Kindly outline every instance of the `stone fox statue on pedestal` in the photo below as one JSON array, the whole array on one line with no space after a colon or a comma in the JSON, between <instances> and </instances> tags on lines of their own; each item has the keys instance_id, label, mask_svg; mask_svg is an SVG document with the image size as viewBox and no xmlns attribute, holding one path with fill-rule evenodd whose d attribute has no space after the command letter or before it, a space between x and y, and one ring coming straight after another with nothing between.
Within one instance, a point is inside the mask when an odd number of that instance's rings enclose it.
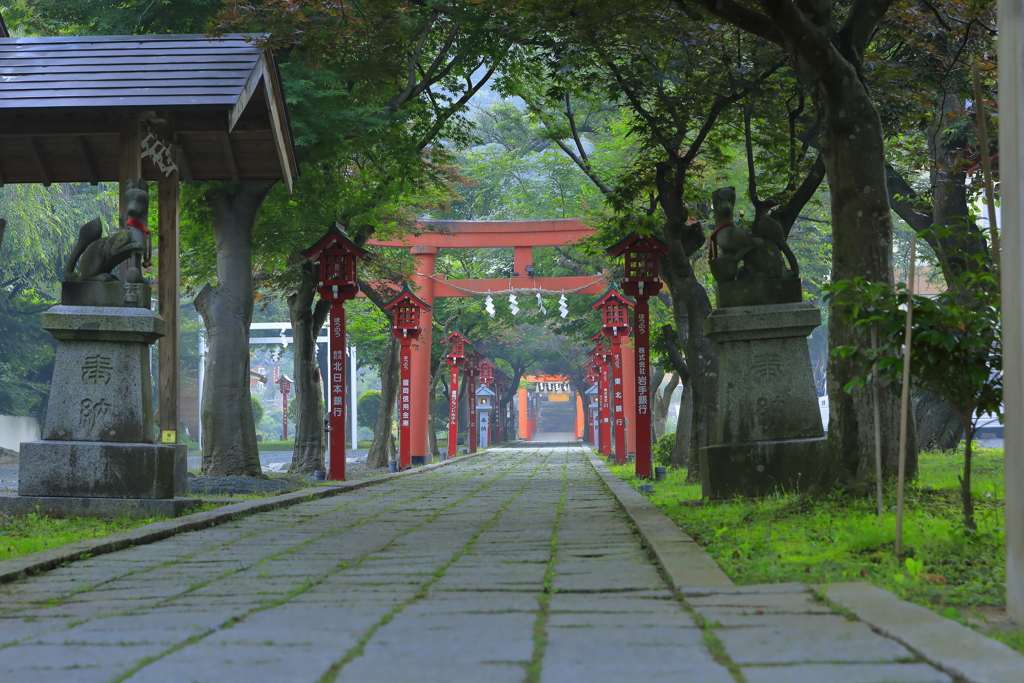
<instances>
[{"instance_id":1,"label":"stone fox statue on pedestal","mask_svg":"<svg viewBox=\"0 0 1024 683\"><path fill-rule=\"evenodd\" d=\"M799 269L795 256L787 244L782 226L770 217L764 215L756 221L749 231L737 226L733 218L736 195L734 187L723 187L711 193L716 227L711 237L709 251L711 272L717 281L724 282L746 279L776 279L788 277L799 277ZM786 272L784 257L789 264L790 272Z\"/></svg>"},{"instance_id":2,"label":"stone fox statue on pedestal","mask_svg":"<svg viewBox=\"0 0 1024 683\"><path fill-rule=\"evenodd\" d=\"M120 264L130 258L132 262L127 273L127 282L143 282L142 272L143 258L147 255L149 230L146 226L149 199L146 183L141 177L136 185L129 180L126 194L128 219L125 227L106 237L102 237L102 222L98 217L80 227L79 236L65 267L65 282L88 281L108 282L119 279L111 272Z\"/></svg>"}]
</instances>

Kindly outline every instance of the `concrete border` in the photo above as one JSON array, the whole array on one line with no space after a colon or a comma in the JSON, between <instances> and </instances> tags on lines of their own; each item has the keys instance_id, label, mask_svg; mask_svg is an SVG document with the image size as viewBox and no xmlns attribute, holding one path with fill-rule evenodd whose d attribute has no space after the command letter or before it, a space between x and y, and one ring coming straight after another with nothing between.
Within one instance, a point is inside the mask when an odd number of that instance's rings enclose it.
<instances>
[{"instance_id":1,"label":"concrete border","mask_svg":"<svg viewBox=\"0 0 1024 683\"><path fill-rule=\"evenodd\" d=\"M477 453L429 464L402 472L333 485L319 486L261 499L249 499L242 502L225 505L217 509L153 523L100 538L76 542L0 562L0 584L11 582L32 574L48 571L66 563L92 556L110 553L130 547L149 544L181 533L211 527L239 517L333 496L447 466L489 454L488 449Z\"/></svg>"},{"instance_id":2,"label":"concrete border","mask_svg":"<svg viewBox=\"0 0 1024 683\"><path fill-rule=\"evenodd\" d=\"M854 613L858 619L882 634L899 642L934 666L968 683L1009 683L1013 681L1024 681L1024 657L1008 646L925 608L900 599L890 592L867 583L857 582L846 582L817 587L827 600Z\"/></svg>"},{"instance_id":3,"label":"concrete border","mask_svg":"<svg viewBox=\"0 0 1024 683\"><path fill-rule=\"evenodd\" d=\"M583 447L592 466L647 544L648 550L661 565L674 589L693 593L695 586L710 591L733 588L734 583L702 547L682 531L678 525L658 510L656 506L609 470L603 461L596 456L591 448Z\"/></svg>"}]
</instances>

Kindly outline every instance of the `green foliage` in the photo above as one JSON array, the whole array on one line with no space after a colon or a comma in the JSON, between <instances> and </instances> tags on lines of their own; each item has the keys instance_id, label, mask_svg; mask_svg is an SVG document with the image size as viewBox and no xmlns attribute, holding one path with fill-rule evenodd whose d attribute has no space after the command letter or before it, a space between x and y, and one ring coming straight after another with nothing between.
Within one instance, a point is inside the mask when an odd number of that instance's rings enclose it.
<instances>
[{"instance_id":1,"label":"green foliage","mask_svg":"<svg viewBox=\"0 0 1024 683\"><path fill-rule=\"evenodd\" d=\"M259 424L263 417L264 413L264 409L261 401L256 396L250 396L253 419L255 424Z\"/></svg>"},{"instance_id":2,"label":"green foliage","mask_svg":"<svg viewBox=\"0 0 1024 683\"><path fill-rule=\"evenodd\" d=\"M656 465L661 466L670 467L675 441L675 432L663 434L653 445L652 450L654 460Z\"/></svg>"},{"instance_id":3,"label":"green foliage","mask_svg":"<svg viewBox=\"0 0 1024 683\"><path fill-rule=\"evenodd\" d=\"M365 427L371 430L375 428L381 403L381 392L377 390L368 390L361 395L358 400L358 412L357 421L359 426Z\"/></svg>"},{"instance_id":4,"label":"green foliage","mask_svg":"<svg viewBox=\"0 0 1024 683\"><path fill-rule=\"evenodd\" d=\"M857 580L871 583L944 615L948 608L1004 604L1005 600L1005 549L1003 499L1003 451L983 450L978 453L977 472L971 488L978 511L979 532L966 534L959 517L957 472L961 461L955 452L921 453L919 480L907 484L904 544L911 566L893 555L895 519L895 486L885 492L885 515L878 519L873 493L837 494L815 499L796 494L782 494L762 499L706 500L700 507L686 503L701 499L700 485L687 483L685 469L670 469L667 480L657 484L650 499L710 554L737 585L794 582L817 584ZM618 476L631 481L631 466L613 467Z\"/></svg>"},{"instance_id":5,"label":"green foliage","mask_svg":"<svg viewBox=\"0 0 1024 683\"><path fill-rule=\"evenodd\" d=\"M915 381L946 399L958 413L965 436L963 487L964 524L969 529L976 528L969 492L971 473L971 444L978 419L987 412L1002 417L1002 356L998 283L993 273L985 268L984 255L962 254L969 268L959 273L947 272L949 289L935 297L914 295L910 352L910 373ZM870 283L856 277L853 281L839 281L827 288L828 295L845 321L862 330L875 326L882 341L879 349L845 346L834 348L832 354L860 360L864 373L847 384L846 391L867 385L873 365L897 392L903 379L903 343L906 314L903 308L908 298L905 284Z\"/></svg>"},{"instance_id":6,"label":"green foliage","mask_svg":"<svg viewBox=\"0 0 1024 683\"><path fill-rule=\"evenodd\" d=\"M222 7L222 0L73 0L15 0L3 10L8 25L36 35L115 35L177 33L204 33L212 17Z\"/></svg>"}]
</instances>

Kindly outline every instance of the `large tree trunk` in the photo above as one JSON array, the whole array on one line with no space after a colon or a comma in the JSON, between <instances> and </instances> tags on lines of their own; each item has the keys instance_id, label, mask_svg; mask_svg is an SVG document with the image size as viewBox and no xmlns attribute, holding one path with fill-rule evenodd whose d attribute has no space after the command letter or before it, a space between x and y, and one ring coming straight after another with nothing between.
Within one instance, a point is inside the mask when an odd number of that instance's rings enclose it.
<instances>
[{"instance_id":1,"label":"large tree trunk","mask_svg":"<svg viewBox=\"0 0 1024 683\"><path fill-rule=\"evenodd\" d=\"M822 156L826 166L832 198L833 254L831 279L835 281L861 277L869 281L892 283L892 226L886 181L883 134L880 118L868 92L852 65L843 61L835 64L834 82L826 82L806 64L802 69L805 74L814 73L816 105L822 142ZM827 383L830 406L827 459L823 483L827 485L850 478L862 481L874 478L874 422L871 390L861 389L847 394L845 386L865 371L858 360L829 355ZM889 392L879 392L883 474L887 477L895 475L898 466L899 438L899 399ZM871 345L867 328L857 329L841 319L841 300L830 303L829 348ZM917 468L916 440L911 407L906 466L907 476L914 478Z\"/></svg>"},{"instance_id":2,"label":"large tree trunk","mask_svg":"<svg viewBox=\"0 0 1024 683\"><path fill-rule=\"evenodd\" d=\"M392 425L400 381L400 342L393 336L389 341L384 360L380 368L381 392L381 400L374 432L374 436L367 458L367 467L371 469L387 467L395 448L392 437Z\"/></svg>"},{"instance_id":3,"label":"large tree trunk","mask_svg":"<svg viewBox=\"0 0 1024 683\"><path fill-rule=\"evenodd\" d=\"M302 281L296 293L290 296L287 300L292 327L294 363L295 401L296 408L294 450L289 472L306 474L325 469L325 450L323 390L316 355L316 338L330 310L330 303L322 299L313 304L316 293L316 280L311 264L305 264L302 273Z\"/></svg>"},{"instance_id":4,"label":"large tree trunk","mask_svg":"<svg viewBox=\"0 0 1024 683\"><path fill-rule=\"evenodd\" d=\"M249 391L250 356L249 351L249 327L253 311L252 241L253 227L263 200L276 181L268 180L246 180L235 186L232 193L220 187L207 191L206 198L212 210L217 264L218 282L216 286L205 285L195 299L194 306L202 317L209 342L209 354L206 359L202 407L202 472L208 476L262 476Z\"/></svg>"}]
</instances>

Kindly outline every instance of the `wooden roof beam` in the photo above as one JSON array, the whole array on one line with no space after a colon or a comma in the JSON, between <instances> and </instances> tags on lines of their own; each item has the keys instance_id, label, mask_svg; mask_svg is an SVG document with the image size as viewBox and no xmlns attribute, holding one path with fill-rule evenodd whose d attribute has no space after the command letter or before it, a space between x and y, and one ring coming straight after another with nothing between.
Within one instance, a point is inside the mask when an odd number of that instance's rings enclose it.
<instances>
[{"instance_id":1,"label":"wooden roof beam","mask_svg":"<svg viewBox=\"0 0 1024 683\"><path fill-rule=\"evenodd\" d=\"M260 59L260 67L264 74L264 97L269 114L273 137L282 173L282 179L289 194L293 191L294 177L298 175L298 168L295 162L290 130L287 121L287 114L283 108L284 96L277 78L277 73L270 60L269 53L265 50Z\"/></svg>"},{"instance_id":2,"label":"wooden roof beam","mask_svg":"<svg viewBox=\"0 0 1024 683\"><path fill-rule=\"evenodd\" d=\"M27 136L28 141L33 160L42 183L48 187L53 183L44 162L41 151L35 138L31 136Z\"/></svg>"},{"instance_id":3,"label":"wooden roof beam","mask_svg":"<svg viewBox=\"0 0 1024 683\"><path fill-rule=\"evenodd\" d=\"M90 184L96 186L99 181L97 172L85 140L83 136L76 136L77 147L82 164L86 171L86 175Z\"/></svg>"},{"instance_id":4,"label":"wooden roof beam","mask_svg":"<svg viewBox=\"0 0 1024 683\"><path fill-rule=\"evenodd\" d=\"M240 178L229 135L227 131L222 131L220 134L226 163L232 180L236 184L240 182Z\"/></svg>"},{"instance_id":5,"label":"wooden roof beam","mask_svg":"<svg viewBox=\"0 0 1024 683\"><path fill-rule=\"evenodd\" d=\"M193 176L190 163L182 141L180 141L175 146L177 150L177 164L181 177L186 184L192 184L193 180Z\"/></svg>"}]
</instances>

